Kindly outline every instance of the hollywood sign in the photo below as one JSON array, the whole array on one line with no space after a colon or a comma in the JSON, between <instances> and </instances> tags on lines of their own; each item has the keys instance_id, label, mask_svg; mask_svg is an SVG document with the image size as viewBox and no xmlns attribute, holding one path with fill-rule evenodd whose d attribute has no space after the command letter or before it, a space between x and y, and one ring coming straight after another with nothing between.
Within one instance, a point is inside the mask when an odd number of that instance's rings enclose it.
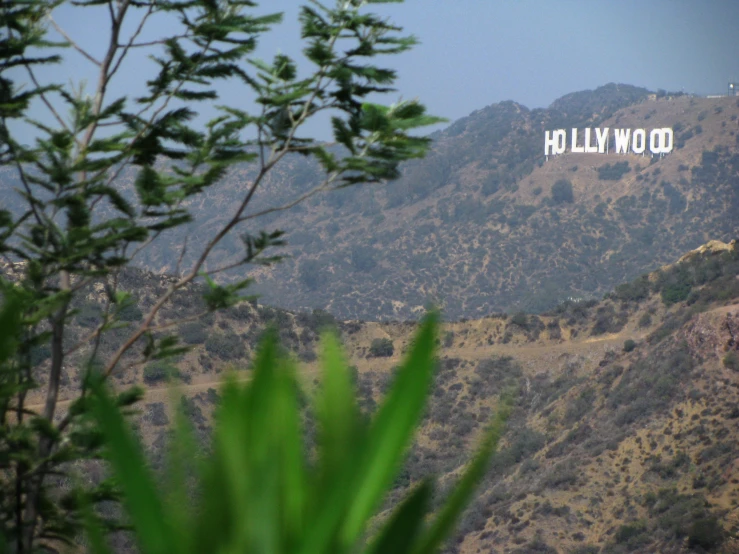
<instances>
[{"instance_id":1,"label":"hollywood sign","mask_svg":"<svg viewBox=\"0 0 739 554\"><path fill-rule=\"evenodd\" d=\"M672 128L661 128L651 130L648 135L646 129L614 129L612 134L609 134L609 128L597 129L585 128L581 136L577 128L572 128L569 142L570 146L569 151L573 153L597 153L604 154L609 152L643 154L648 150L653 154L667 154L673 150L674 135ZM565 153L568 142L565 128L552 131L545 131L545 156L561 154ZM611 148L611 136L613 140L614 148Z\"/></svg>"}]
</instances>

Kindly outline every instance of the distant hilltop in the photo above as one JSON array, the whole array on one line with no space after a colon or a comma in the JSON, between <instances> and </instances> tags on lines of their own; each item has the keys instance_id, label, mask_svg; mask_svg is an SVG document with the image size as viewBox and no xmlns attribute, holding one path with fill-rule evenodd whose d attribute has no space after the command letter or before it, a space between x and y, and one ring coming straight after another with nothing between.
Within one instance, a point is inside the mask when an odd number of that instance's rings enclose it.
<instances>
[{"instance_id":1,"label":"distant hilltop","mask_svg":"<svg viewBox=\"0 0 739 554\"><path fill-rule=\"evenodd\" d=\"M404 164L401 178L383 186L357 186L317 196L296 209L254 221L258 228L286 230L288 259L272 268L254 268L251 273L264 303L295 310L325 309L342 319L384 320L417 318L428 304L441 305L448 318L479 317L498 311L542 312L566 298L592 298L672 261L712 239L730 242L739 228L739 97L708 98L651 91L640 87L612 83L593 90L572 92L544 108L530 109L514 100L488 105L432 134L434 146L426 158ZM249 166L235 167L217 193L209 192L191 207L196 220L188 229L170 239L193 243L206 240L233 209L233 200L253 175ZM318 183L321 168L295 155L274 173L268 188L261 189L253 208L258 211L308 191ZM174 272L178 261L155 243L140 263L156 273ZM541 140L562 129L566 154L545 158ZM237 240L222 245L213 255L223 263L243 257L243 245ZM12 205L15 197L12 173L0 174L0 196ZM117 186L132 189L136 175L124 173ZM649 138L656 132L651 147L669 149L669 154L651 155Z\"/></svg>"}]
</instances>

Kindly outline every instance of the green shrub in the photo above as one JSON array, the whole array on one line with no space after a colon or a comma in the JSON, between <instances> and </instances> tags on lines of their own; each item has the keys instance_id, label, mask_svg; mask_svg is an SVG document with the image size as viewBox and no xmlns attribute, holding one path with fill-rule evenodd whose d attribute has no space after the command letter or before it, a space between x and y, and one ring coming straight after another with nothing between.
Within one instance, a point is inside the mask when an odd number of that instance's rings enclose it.
<instances>
[{"instance_id":1,"label":"green shrub","mask_svg":"<svg viewBox=\"0 0 739 554\"><path fill-rule=\"evenodd\" d=\"M601 180L610 180L615 181L620 180L623 176L631 170L628 162L624 161L622 162L617 162L613 164L608 163L598 168L598 178Z\"/></svg>"},{"instance_id":2,"label":"green shrub","mask_svg":"<svg viewBox=\"0 0 739 554\"><path fill-rule=\"evenodd\" d=\"M143 313L134 300L130 303L126 305L120 310L119 315L119 320L127 322L135 322L140 321L143 316Z\"/></svg>"},{"instance_id":3,"label":"green shrub","mask_svg":"<svg viewBox=\"0 0 739 554\"><path fill-rule=\"evenodd\" d=\"M301 263L298 272L298 278L301 283L306 286L309 290L313 290L317 289L321 282L322 270L322 265L318 260L312 259L307 259Z\"/></svg>"},{"instance_id":4,"label":"green shrub","mask_svg":"<svg viewBox=\"0 0 739 554\"><path fill-rule=\"evenodd\" d=\"M143 378L146 384L150 385L158 383L166 380L177 375L179 370L166 360L157 360L145 366L143 373Z\"/></svg>"},{"instance_id":5,"label":"green shrub","mask_svg":"<svg viewBox=\"0 0 739 554\"><path fill-rule=\"evenodd\" d=\"M528 317L526 313L522 312L518 312L512 316L510 321L511 323L520 327L526 330L528 323Z\"/></svg>"},{"instance_id":6,"label":"green shrub","mask_svg":"<svg viewBox=\"0 0 739 554\"><path fill-rule=\"evenodd\" d=\"M484 178L482 185L481 191L483 195L488 196L493 194L499 190L500 186L500 178L497 173L493 173Z\"/></svg>"},{"instance_id":7,"label":"green shrub","mask_svg":"<svg viewBox=\"0 0 739 554\"><path fill-rule=\"evenodd\" d=\"M389 357L393 355L394 351L394 346L392 341L388 338L377 338L372 340L369 351L369 355L373 357Z\"/></svg>"},{"instance_id":8,"label":"green shrub","mask_svg":"<svg viewBox=\"0 0 739 554\"><path fill-rule=\"evenodd\" d=\"M88 328L97 326L102 320L102 308L95 302L85 301L79 308L76 317L76 321L80 326Z\"/></svg>"},{"instance_id":9,"label":"green shrub","mask_svg":"<svg viewBox=\"0 0 739 554\"><path fill-rule=\"evenodd\" d=\"M691 283L683 281L678 283L670 284L661 289L661 296L664 304L669 306L669 305L686 300L692 289Z\"/></svg>"},{"instance_id":10,"label":"green shrub","mask_svg":"<svg viewBox=\"0 0 739 554\"><path fill-rule=\"evenodd\" d=\"M566 489L577 484L580 474L577 469L576 463L572 460L568 459L556 464L542 479L542 483L546 488L561 489Z\"/></svg>"},{"instance_id":11,"label":"green shrub","mask_svg":"<svg viewBox=\"0 0 739 554\"><path fill-rule=\"evenodd\" d=\"M369 246L364 246L356 245L352 247L350 257L352 265L357 271L365 273L371 271L377 264L375 257L375 252L373 248Z\"/></svg>"},{"instance_id":12,"label":"green shrub","mask_svg":"<svg viewBox=\"0 0 739 554\"><path fill-rule=\"evenodd\" d=\"M688 535L688 546L692 548L698 546L709 551L719 547L723 544L725 537L725 531L721 525L715 517L708 517L695 521L691 526Z\"/></svg>"},{"instance_id":13,"label":"green shrub","mask_svg":"<svg viewBox=\"0 0 739 554\"><path fill-rule=\"evenodd\" d=\"M496 472L502 472L523 461L530 458L536 453L542 449L546 443L546 437L542 434L534 430L525 427L522 429L517 429L511 440L510 445L505 449L500 451L493 459L492 466Z\"/></svg>"},{"instance_id":14,"label":"green shrub","mask_svg":"<svg viewBox=\"0 0 739 554\"><path fill-rule=\"evenodd\" d=\"M307 363L314 362L317 358L315 351L311 349L301 350L298 354L298 358L302 361Z\"/></svg>"},{"instance_id":15,"label":"green shrub","mask_svg":"<svg viewBox=\"0 0 739 554\"><path fill-rule=\"evenodd\" d=\"M231 360L241 358L246 355L246 348L243 340L239 336L232 332L226 333L216 333L207 338L205 342L205 347L208 352L215 355L224 360Z\"/></svg>"},{"instance_id":16,"label":"green shrub","mask_svg":"<svg viewBox=\"0 0 739 554\"><path fill-rule=\"evenodd\" d=\"M739 371L739 354L735 351L729 351L723 359L723 365L727 368L735 371Z\"/></svg>"},{"instance_id":17,"label":"green shrub","mask_svg":"<svg viewBox=\"0 0 739 554\"><path fill-rule=\"evenodd\" d=\"M628 314L624 312L617 313L613 305L607 304L597 308L595 322L591 331L591 335L601 335L607 333L616 333L620 331L628 320Z\"/></svg>"},{"instance_id":18,"label":"green shrub","mask_svg":"<svg viewBox=\"0 0 739 554\"><path fill-rule=\"evenodd\" d=\"M649 297L650 289L651 289L648 276L645 275L630 283L622 284L617 286L612 296L618 300L639 302Z\"/></svg>"},{"instance_id":19,"label":"green shrub","mask_svg":"<svg viewBox=\"0 0 739 554\"><path fill-rule=\"evenodd\" d=\"M637 344L634 340L630 339L627 339L624 343L624 344L623 348L624 352L631 352L636 348Z\"/></svg>"},{"instance_id":20,"label":"green shrub","mask_svg":"<svg viewBox=\"0 0 739 554\"><path fill-rule=\"evenodd\" d=\"M274 332L261 344L255 361L254 378L245 384L232 379L225 384L210 448L197 449L186 419L180 418L173 437L164 497L161 487L148 468L140 445L128 427L116 401L98 380L91 383L95 397L91 407L106 442L112 473L120 485L127 516L141 552L168 552L186 554L209 552L309 552L313 554L356 552L398 554L409 552L428 554L438 551L486 470L491 455L501 435L510 405L505 399L481 447L448 497L450 501L438 509L432 506L432 481L423 479L373 534L368 536L384 498L397 477L401 463L422 418L434 371L434 348L437 325L436 317L426 319L382 406L372 420L365 420L356 404L354 390L336 338L327 336L323 345L323 382L313 407L321 442L309 461L302 445L300 380L290 359L280 356ZM91 553L108 553L96 514L88 508L85 521ZM185 415L193 418L192 405L184 404ZM191 482L199 494L190 494ZM427 515L434 508L437 516Z\"/></svg>"},{"instance_id":21,"label":"green shrub","mask_svg":"<svg viewBox=\"0 0 739 554\"><path fill-rule=\"evenodd\" d=\"M296 322L300 325L316 333L323 331L327 328L336 326L336 320L334 316L324 310L319 309L315 309L311 312L301 312L296 315Z\"/></svg>"},{"instance_id":22,"label":"green shrub","mask_svg":"<svg viewBox=\"0 0 739 554\"><path fill-rule=\"evenodd\" d=\"M652 319L651 314L647 313L644 313L640 318L638 322L638 326L641 328L647 327L652 324Z\"/></svg>"},{"instance_id":23,"label":"green shrub","mask_svg":"<svg viewBox=\"0 0 739 554\"><path fill-rule=\"evenodd\" d=\"M443 347L448 348L452 346L454 342L454 332L452 331L447 331L444 335L443 343Z\"/></svg>"},{"instance_id":24,"label":"green shrub","mask_svg":"<svg viewBox=\"0 0 739 554\"><path fill-rule=\"evenodd\" d=\"M561 179L556 181L551 190L552 199L556 204L569 203L574 203L574 197L573 188L570 181L565 179Z\"/></svg>"},{"instance_id":25,"label":"green shrub","mask_svg":"<svg viewBox=\"0 0 739 554\"><path fill-rule=\"evenodd\" d=\"M650 538L647 532L646 524L643 522L634 522L634 523L622 525L616 532L614 539L618 544L625 544L630 550L634 550L650 542Z\"/></svg>"},{"instance_id":26,"label":"green shrub","mask_svg":"<svg viewBox=\"0 0 739 554\"><path fill-rule=\"evenodd\" d=\"M573 402L569 404L564 417L565 424L571 424L580 421L585 414L591 410L596 396L595 391L591 388L586 388L575 398Z\"/></svg>"},{"instance_id":27,"label":"green shrub","mask_svg":"<svg viewBox=\"0 0 739 554\"><path fill-rule=\"evenodd\" d=\"M207 327L200 322L196 321L182 325L179 330L182 341L187 344L201 344L205 342L207 338Z\"/></svg>"}]
</instances>

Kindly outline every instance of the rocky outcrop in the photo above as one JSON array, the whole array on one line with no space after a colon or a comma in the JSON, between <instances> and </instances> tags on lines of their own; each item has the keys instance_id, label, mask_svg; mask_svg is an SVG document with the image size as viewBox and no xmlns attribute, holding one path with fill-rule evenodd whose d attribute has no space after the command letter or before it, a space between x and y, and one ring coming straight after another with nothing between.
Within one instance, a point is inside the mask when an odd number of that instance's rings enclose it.
<instances>
[{"instance_id":1,"label":"rocky outcrop","mask_svg":"<svg viewBox=\"0 0 739 554\"><path fill-rule=\"evenodd\" d=\"M700 359L722 358L728 350L739 350L739 306L735 306L730 311L710 312L697 315L686 327L682 333L692 355Z\"/></svg>"}]
</instances>

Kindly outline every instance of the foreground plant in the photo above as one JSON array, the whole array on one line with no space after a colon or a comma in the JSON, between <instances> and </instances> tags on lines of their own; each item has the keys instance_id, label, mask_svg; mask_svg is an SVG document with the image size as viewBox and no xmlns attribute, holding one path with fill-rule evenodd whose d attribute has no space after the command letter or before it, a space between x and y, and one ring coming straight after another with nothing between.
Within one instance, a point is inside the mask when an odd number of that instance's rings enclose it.
<instances>
[{"instance_id":1,"label":"foreground plant","mask_svg":"<svg viewBox=\"0 0 739 554\"><path fill-rule=\"evenodd\" d=\"M433 375L436 316L425 319L386 399L370 422L366 423L357 406L349 372L336 339L329 334L322 338L322 384L312 405L318 422L318 437L314 461L308 461L301 424L299 384L293 362L279 353L274 334L265 339L255 359L253 380L246 385L231 381L225 384L217 413L211 452L201 459L181 414L173 441L164 494L160 494L153 475L148 471L142 451L104 385L96 383L93 412L108 442L109 460L123 491L125 505L142 554L187 553L323 553L422 554L436 551L448 535L482 475L500 437L507 414L507 403L503 403L479 450L448 499L429 522L432 480L421 481L371 538L367 528L394 479L421 418ZM110 553L89 509L88 530L93 554Z\"/></svg>"},{"instance_id":2,"label":"foreground plant","mask_svg":"<svg viewBox=\"0 0 739 554\"><path fill-rule=\"evenodd\" d=\"M13 267L23 306L17 350L6 363L0 388L0 530L17 554L36 552L40 544L73 543L80 527L77 505L66 499L53 480L64 481L70 464L96 457L100 444L83 426L89 389L83 376L93 370L109 377L182 352L176 330L179 325L239 302L250 283L247 266L277 261L274 249L284 244L281 230L266 231L257 218L290 208L321 192L361 183L384 182L397 178L401 161L423 156L431 140L416 135L417 128L437 122L417 100L387 106L370 102L394 90L395 71L374 63L375 57L406 52L416 41L384 18L367 11L368 5L386 0L339 0L329 7L314 1L300 9L304 64L280 53L269 62L255 57L258 40L281 22L282 14L264 13L252 0L23 0L0 3L0 180L0 225L0 263ZM137 307L131 293L120 289L124 269L140 260L155 241L165 246L175 279L136 317L124 315ZM185 225L194 218L189 208L207 192L217 191L233 168L241 170L240 196L229 201L230 212L204 236L187 237ZM278 165L296 154L314 159L324 172L317 182L271 203L260 196L266 179ZM95 21L94 41L79 41L59 24L58 10L81 10L78 20ZM205 282L204 301L184 317L167 311L168 305L196 282ZM53 82L46 66L64 63L73 79L80 63L91 64L93 86ZM320 114L331 118L335 144L329 145L306 134L305 125ZM243 241L243 254L231 260L218 259L217 250L230 240ZM58 408L63 380L70 379L75 397L66 413ZM85 325L84 304L92 297L100 313ZM227 271L239 271L236 283L217 282ZM240 101L229 106L220 96L225 89ZM148 54L149 65L131 57L134 52ZM115 495L109 490L94 499L109 500ZM141 90L139 97L124 96L126 90ZM121 403L137 400L132 391Z\"/></svg>"}]
</instances>

